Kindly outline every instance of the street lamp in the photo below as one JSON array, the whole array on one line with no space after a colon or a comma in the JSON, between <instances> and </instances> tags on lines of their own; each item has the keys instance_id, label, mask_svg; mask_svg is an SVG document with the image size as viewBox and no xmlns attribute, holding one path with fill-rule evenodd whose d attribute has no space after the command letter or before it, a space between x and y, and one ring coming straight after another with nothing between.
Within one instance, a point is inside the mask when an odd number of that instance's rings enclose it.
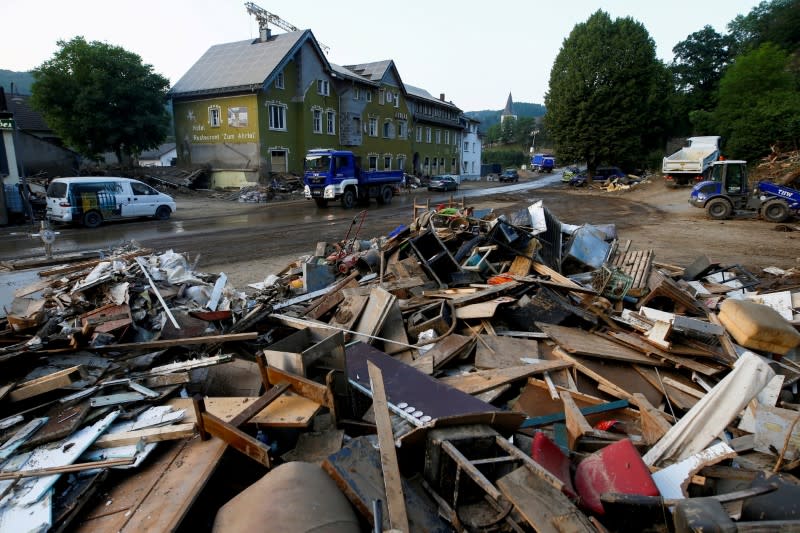
<instances>
[{"instance_id":1,"label":"street lamp","mask_svg":"<svg viewBox=\"0 0 800 533\"><path fill-rule=\"evenodd\" d=\"M535 138L536 136L539 132L538 128L537 130L534 130L531 132L532 136L532 144L529 152L533 154L535 150Z\"/></svg>"}]
</instances>

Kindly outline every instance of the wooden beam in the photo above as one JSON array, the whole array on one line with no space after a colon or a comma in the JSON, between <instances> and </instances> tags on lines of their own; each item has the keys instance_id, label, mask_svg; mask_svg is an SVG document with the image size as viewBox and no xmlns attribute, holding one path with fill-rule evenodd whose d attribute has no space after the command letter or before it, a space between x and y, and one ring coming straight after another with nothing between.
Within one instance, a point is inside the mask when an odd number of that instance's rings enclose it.
<instances>
[{"instance_id":1,"label":"wooden beam","mask_svg":"<svg viewBox=\"0 0 800 533\"><path fill-rule=\"evenodd\" d=\"M391 529L408 532L409 528L405 499L403 491L392 430L392 426L381 369L371 361L367 361L373 400L373 411L375 415L383 476L385 487L386 499Z\"/></svg>"},{"instance_id":2,"label":"wooden beam","mask_svg":"<svg viewBox=\"0 0 800 533\"><path fill-rule=\"evenodd\" d=\"M68 473L79 472L101 468L107 468L130 465L134 463L137 458L134 457L130 458L123 458L111 459L100 461L95 461L84 463L76 463L64 466L39 468L12 472L0 472L0 481L9 480L14 480L31 477L37 477Z\"/></svg>"},{"instance_id":3,"label":"wooden beam","mask_svg":"<svg viewBox=\"0 0 800 533\"><path fill-rule=\"evenodd\" d=\"M267 366L267 377L270 384L276 384L284 382L289 383L291 390L296 393L319 404L334 409L333 396L328 387L303 377L269 366Z\"/></svg>"},{"instance_id":4,"label":"wooden beam","mask_svg":"<svg viewBox=\"0 0 800 533\"><path fill-rule=\"evenodd\" d=\"M650 403L642 393L633 393L633 401L639 409L641 419L642 437L647 445L653 445L673 426L663 417L661 412Z\"/></svg>"},{"instance_id":5,"label":"wooden beam","mask_svg":"<svg viewBox=\"0 0 800 533\"><path fill-rule=\"evenodd\" d=\"M507 383L519 380L534 374L539 374L551 370L557 370L572 367L570 363L562 361L543 361L537 363L468 373L463 375L442 378L438 380L469 394L477 394L498 387Z\"/></svg>"},{"instance_id":6,"label":"wooden beam","mask_svg":"<svg viewBox=\"0 0 800 533\"><path fill-rule=\"evenodd\" d=\"M282 383L270 389L236 416L229 422L231 426L238 427L246 423L284 393L290 387L289 383Z\"/></svg>"},{"instance_id":7,"label":"wooden beam","mask_svg":"<svg viewBox=\"0 0 800 533\"><path fill-rule=\"evenodd\" d=\"M21 383L13 390L9 393L8 397L11 402L16 402L30 398L61 388L66 387L74 382L79 381L85 378L85 371L82 365L77 365L48 375Z\"/></svg>"},{"instance_id":8,"label":"wooden beam","mask_svg":"<svg viewBox=\"0 0 800 533\"><path fill-rule=\"evenodd\" d=\"M565 421L568 433L568 446L570 450L574 450L579 439L586 434L592 432L592 427L586 420L575 403L568 391L560 391L560 396L564 406Z\"/></svg>"},{"instance_id":9,"label":"wooden beam","mask_svg":"<svg viewBox=\"0 0 800 533\"><path fill-rule=\"evenodd\" d=\"M258 332L249 332L245 333L241 333L172 339L159 340L147 342L122 343L114 344L92 348L92 351L99 352L106 352L136 350L154 350L179 346L206 344L255 340L258 336Z\"/></svg>"},{"instance_id":10,"label":"wooden beam","mask_svg":"<svg viewBox=\"0 0 800 533\"><path fill-rule=\"evenodd\" d=\"M271 460L269 456L269 448L253 437L206 411L203 397L195 397L194 401L196 418L200 435L203 440L207 440L212 435L219 438L238 451L268 468L272 467Z\"/></svg>"},{"instance_id":11,"label":"wooden beam","mask_svg":"<svg viewBox=\"0 0 800 533\"><path fill-rule=\"evenodd\" d=\"M194 436L196 432L194 423L188 424L177 424L168 426L151 428L126 432L106 434L94 441L93 446L100 448L109 448L136 444L141 442L145 444L170 440L176 440Z\"/></svg>"}]
</instances>

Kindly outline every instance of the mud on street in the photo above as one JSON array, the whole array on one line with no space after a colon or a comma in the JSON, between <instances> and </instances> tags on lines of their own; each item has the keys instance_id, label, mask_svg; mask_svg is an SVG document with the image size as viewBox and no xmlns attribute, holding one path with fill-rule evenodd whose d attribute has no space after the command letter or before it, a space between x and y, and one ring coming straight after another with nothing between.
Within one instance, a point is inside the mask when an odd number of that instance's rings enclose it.
<instances>
[{"instance_id":1,"label":"mud on street","mask_svg":"<svg viewBox=\"0 0 800 533\"><path fill-rule=\"evenodd\" d=\"M546 207L566 223L616 224L620 239L631 239L633 249L654 249L656 261L685 267L701 254L724 264L738 264L753 272L769 266L784 268L800 267L800 232L776 231L776 225L748 216L726 221L716 221L706 218L705 211L688 205L689 188L671 189L665 187L659 177L626 191L606 192L599 189L575 189L559 183L547 188L492 195L467 199L468 205L509 213L525 208L535 200L542 199ZM254 219L252 224L228 229L224 225L201 236L175 234L147 240L141 243L155 249L172 249L200 256L198 268L208 272L224 271L235 286L243 287L281 269L300 255L311 252L318 241L335 242L343 239L360 209L346 211L337 205L319 211L310 201L298 200L261 204L250 204L206 198L178 196L179 208L177 218L211 218L235 215ZM385 235L399 225L411 223L413 199L423 203L429 197L432 205L446 197L418 189L396 197L388 207L371 204L359 234L364 239ZM466 185L465 189L495 187L496 183L480 182ZM265 211L280 213L271 218L262 218Z\"/></svg>"}]
</instances>

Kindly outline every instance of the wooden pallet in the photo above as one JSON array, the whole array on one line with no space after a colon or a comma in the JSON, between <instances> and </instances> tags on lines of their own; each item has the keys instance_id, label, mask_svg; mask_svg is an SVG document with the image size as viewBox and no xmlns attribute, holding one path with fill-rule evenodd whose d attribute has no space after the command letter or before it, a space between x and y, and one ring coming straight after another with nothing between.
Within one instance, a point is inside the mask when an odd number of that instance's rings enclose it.
<instances>
[{"instance_id":1,"label":"wooden pallet","mask_svg":"<svg viewBox=\"0 0 800 533\"><path fill-rule=\"evenodd\" d=\"M612 265L634 280L627 294L634 297L639 297L646 293L648 285L647 285L654 255L653 250L636 250L623 253L619 253L615 256Z\"/></svg>"}]
</instances>

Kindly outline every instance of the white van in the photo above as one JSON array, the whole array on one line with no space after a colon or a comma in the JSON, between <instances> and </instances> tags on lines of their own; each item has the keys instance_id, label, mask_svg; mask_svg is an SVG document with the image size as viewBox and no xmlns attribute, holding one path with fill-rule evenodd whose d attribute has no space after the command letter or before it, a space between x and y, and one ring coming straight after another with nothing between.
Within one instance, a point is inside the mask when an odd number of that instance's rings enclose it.
<instances>
[{"instance_id":1,"label":"white van","mask_svg":"<svg viewBox=\"0 0 800 533\"><path fill-rule=\"evenodd\" d=\"M79 223L91 228L98 227L103 221L139 217L153 217L159 220L167 220L176 209L176 204L173 198L135 179L116 177L69 177L53 179L47 190L47 200L46 215L48 220L63 223Z\"/></svg>"}]
</instances>

